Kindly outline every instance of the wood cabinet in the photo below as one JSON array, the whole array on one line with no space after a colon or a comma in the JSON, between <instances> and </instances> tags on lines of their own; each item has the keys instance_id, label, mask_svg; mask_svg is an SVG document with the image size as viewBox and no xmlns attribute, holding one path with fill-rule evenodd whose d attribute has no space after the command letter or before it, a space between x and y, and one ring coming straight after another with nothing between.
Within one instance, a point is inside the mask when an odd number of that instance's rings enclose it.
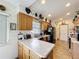
<instances>
[{"instance_id":1,"label":"wood cabinet","mask_svg":"<svg viewBox=\"0 0 79 59\"><path fill-rule=\"evenodd\" d=\"M30 51L30 59L41 59L39 56L32 51Z\"/></svg>"},{"instance_id":2,"label":"wood cabinet","mask_svg":"<svg viewBox=\"0 0 79 59\"><path fill-rule=\"evenodd\" d=\"M23 47L23 59L29 59L30 55L29 54L29 49L24 46Z\"/></svg>"},{"instance_id":3,"label":"wood cabinet","mask_svg":"<svg viewBox=\"0 0 79 59\"><path fill-rule=\"evenodd\" d=\"M45 21L42 21L41 24L41 29L43 30L47 30L48 26L49 23Z\"/></svg>"},{"instance_id":4,"label":"wood cabinet","mask_svg":"<svg viewBox=\"0 0 79 59\"><path fill-rule=\"evenodd\" d=\"M18 55L19 59L53 59L53 50L51 51L47 57L48 58L43 58L41 57L33 51L31 50L21 43L18 43Z\"/></svg>"},{"instance_id":5,"label":"wood cabinet","mask_svg":"<svg viewBox=\"0 0 79 59\"><path fill-rule=\"evenodd\" d=\"M29 57L29 49L24 46L23 44L19 43L18 46L18 55L19 59L29 59L30 55Z\"/></svg>"},{"instance_id":6,"label":"wood cabinet","mask_svg":"<svg viewBox=\"0 0 79 59\"><path fill-rule=\"evenodd\" d=\"M19 12L18 15L18 29L21 30L32 30L32 25L33 17L27 15L23 13Z\"/></svg>"},{"instance_id":7,"label":"wood cabinet","mask_svg":"<svg viewBox=\"0 0 79 59\"><path fill-rule=\"evenodd\" d=\"M18 44L18 53L19 59L23 59L23 49L22 44Z\"/></svg>"}]
</instances>

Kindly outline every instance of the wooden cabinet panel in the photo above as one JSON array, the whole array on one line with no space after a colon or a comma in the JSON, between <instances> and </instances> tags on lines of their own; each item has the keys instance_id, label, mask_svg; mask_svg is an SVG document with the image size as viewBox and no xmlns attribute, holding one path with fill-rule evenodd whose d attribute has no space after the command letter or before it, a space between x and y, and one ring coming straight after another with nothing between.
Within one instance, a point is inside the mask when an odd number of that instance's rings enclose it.
<instances>
[{"instance_id":1,"label":"wooden cabinet panel","mask_svg":"<svg viewBox=\"0 0 79 59\"><path fill-rule=\"evenodd\" d=\"M18 53L19 59L23 59L23 49L21 44L18 44Z\"/></svg>"},{"instance_id":2,"label":"wooden cabinet panel","mask_svg":"<svg viewBox=\"0 0 79 59\"><path fill-rule=\"evenodd\" d=\"M42 21L41 24L41 29L43 30L47 30L48 26L48 22L44 21Z\"/></svg>"},{"instance_id":3,"label":"wooden cabinet panel","mask_svg":"<svg viewBox=\"0 0 79 59\"><path fill-rule=\"evenodd\" d=\"M30 55L29 54L29 49L25 48L24 46L23 48L23 59L29 59Z\"/></svg>"},{"instance_id":4,"label":"wooden cabinet panel","mask_svg":"<svg viewBox=\"0 0 79 59\"><path fill-rule=\"evenodd\" d=\"M18 45L18 53L19 59L29 59L30 55L29 54L29 49L28 49L20 43Z\"/></svg>"},{"instance_id":5,"label":"wooden cabinet panel","mask_svg":"<svg viewBox=\"0 0 79 59\"><path fill-rule=\"evenodd\" d=\"M41 59L39 56L32 51L30 51L30 59Z\"/></svg>"},{"instance_id":6,"label":"wooden cabinet panel","mask_svg":"<svg viewBox=\"0 0 79 59\"><path fill-rule=\"evenodd\" d=\"M23 13L22 15L21 18L22 16L21 23L21 29L26 30L26 17Z\"/></svg>"},{"instance_id":7,"label":"wooden cabinet panel","mask_svg":"<svg viewBox=\"0 0 79 59\"><path fill-rule=\"evenodd\" d=\"M26 54L24 50L23 51L23 59L29 59L29 55Z\"/></svg>"},{"instance_id":8,"label":"wooden cabinet panel","mask_svg":"<svg viewBox=\"0 0 79 59\"><path fill-rule=\"evenodd\" d=\"M27 15L20 12L18 15L18 29L21 30L32 30L32 25L33 17Z\"/></svg>"}]
</instances>

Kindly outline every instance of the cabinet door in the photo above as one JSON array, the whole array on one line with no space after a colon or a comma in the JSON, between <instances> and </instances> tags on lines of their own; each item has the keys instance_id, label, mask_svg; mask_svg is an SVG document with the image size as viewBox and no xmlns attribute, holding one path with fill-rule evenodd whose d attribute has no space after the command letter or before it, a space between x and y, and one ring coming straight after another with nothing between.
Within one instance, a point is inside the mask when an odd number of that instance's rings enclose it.
<instances>
[{"instance_id":1,"label":"cabinet door","mask_svg":"<svg viewBox=\"0 0 79 59\"><path fill-rule=\"evenodd\" d=\"M32 30L32 26L33 18L29 16L26 16L26 30Z\"/></svg>"},{"instance_id":2,"label":"cabinet door","mask_svg":"<svg viewBox=\"0 0 79 59\"><path fill-rule=\"evenodd\" d=\"M23 51L22 44L18 44L18 53L19 59L23 59Z\"/></svg>"},{"instance_id":3,"label":"cabinet door","mask_svg":"<svg viewBox=\"0 0 79 59\"><path fill-rule=\"evenodd\" d=\"M30 24L29 22L29 29L32 30L32 29L33 17L31 17L29 16L30 19L29 20Z\"/></svg>"},{"instance_id":4,"label":"cabinet door","mask_svg":"<svg viewBox=\"0 0 79 59\"><path fill-rule=\"evenodd\" d=\"M21 28L22 30L26 30L26 16L27 15L23 14L20 16L22 17L21 22Z\"/></svg>"},{"instance_id":5,"label":"cabinet door","mask_svg":"<svg viewBox=\"0 0 79 59\"><path fill-rule=\"evenodd\" d=\"M42 21L41 24L41 29L43 30L47 30L48 26L48 22L44 21Z\"/></svg>"},{"instance_id":6,"label":"cabinet door","mask_svg":"<svg viewBox=\"0 0 79 59\"><path fill-rule=\"evenodd\" d=\"M24 46L23 47L23 59L29 59L30 55L29 54L29 49Z\"/></svg>"},{"instance_id":7,"label":"cabinet door","mask_svg":"<svg viewBox=\"0 0 79 59\"><path fill-rule=\"evenodd\" d=\"M33 17L27 15L20 12L18 15L19 15L18 18L18 29L21 30L32 30L32 25Z\"/></svg>"},{"instance_id":8,"label":"cabinet door","mask_svg":"<svg viewBox=\"0 0 79 59\"><path fill-rule=\"evenodd\" d=\"M18 20L18 26L19 28L17 29L22 30L26 30L26 18L25 14L21 13L19 13Z\"/></svg>"},{"instance_id":9,"label":"cabinet door","mask_svg":"<svg viewBox=\"0 0 79 59\"><path fill-rule=\"evenodd\" d=\"M41 59L39 56L32 51L30 51L30 59Z\"/></svg>"}]
</instances>

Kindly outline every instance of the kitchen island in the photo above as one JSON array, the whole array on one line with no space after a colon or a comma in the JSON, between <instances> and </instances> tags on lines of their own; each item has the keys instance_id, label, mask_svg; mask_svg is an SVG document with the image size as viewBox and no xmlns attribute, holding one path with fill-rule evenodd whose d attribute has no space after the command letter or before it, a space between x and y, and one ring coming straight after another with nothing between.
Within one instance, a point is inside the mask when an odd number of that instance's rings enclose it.
<instances>
[{"instance_id":1,"label":"kitchen island","mask_svg":"<svg viewBox=\"0 0 79 59\"><path fill-rule=\"evenodd\" d=\"M79 40L78 42L76 38L72 38L71 42L72 40L72 55L73 59L79 59L79 55L78 57L79 53Z\"/></svg>"},{"instance_id":2,"label":"kitchen island","mask_svg":"<svg viewBox=\"0 0 79 59\"><path fill-rule=\"evenodd\" d=\"M18 46L19 44L19 59L47 59L50 58L48 59L53 59L53 52L54 44L46 42L39 40L37 39L39 38L32 38L34 39L23 40L19 40L18 44L19 42Z\"/></svg>"}]
</instances>

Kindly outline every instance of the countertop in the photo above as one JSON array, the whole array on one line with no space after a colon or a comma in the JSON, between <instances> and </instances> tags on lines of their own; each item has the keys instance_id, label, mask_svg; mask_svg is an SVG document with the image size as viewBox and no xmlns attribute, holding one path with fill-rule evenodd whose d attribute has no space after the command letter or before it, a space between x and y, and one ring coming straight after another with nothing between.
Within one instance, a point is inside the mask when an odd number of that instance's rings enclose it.
<instances>
[{"instance_id":1,"label":"countertop","mask_svg":"<svg viewBox=\"0 0 79 59\"><path fill-rule=\"evenodd\" d=\"M37 38L43 38L41 37L45 38L43 37L49 37L51 35L41 35Z\"/></svg>"},{"instance_id":2,"label":"countertop","mask_svg":"<svg viewBox=\"0 0 79 59\"><path fill-rule=\"evenodd\" d=\"M39 40L37 39L39 38L32 38L34 39L23 40L19 40L19 42L32 51L35 52L38 56L42 58L46 58L53 49L55 45L51 43L46 42Z\"/></svg>"},{"instance_id":3,"label":"countertop","mask_svg":"<svg viewBox=\"0 0 79 59\"><path fill-rule=\"evenodd\" d=\"M78 42L76 38L71 38L72 43L79 43L79 40Z\"/></svg>"}]
</instances>

